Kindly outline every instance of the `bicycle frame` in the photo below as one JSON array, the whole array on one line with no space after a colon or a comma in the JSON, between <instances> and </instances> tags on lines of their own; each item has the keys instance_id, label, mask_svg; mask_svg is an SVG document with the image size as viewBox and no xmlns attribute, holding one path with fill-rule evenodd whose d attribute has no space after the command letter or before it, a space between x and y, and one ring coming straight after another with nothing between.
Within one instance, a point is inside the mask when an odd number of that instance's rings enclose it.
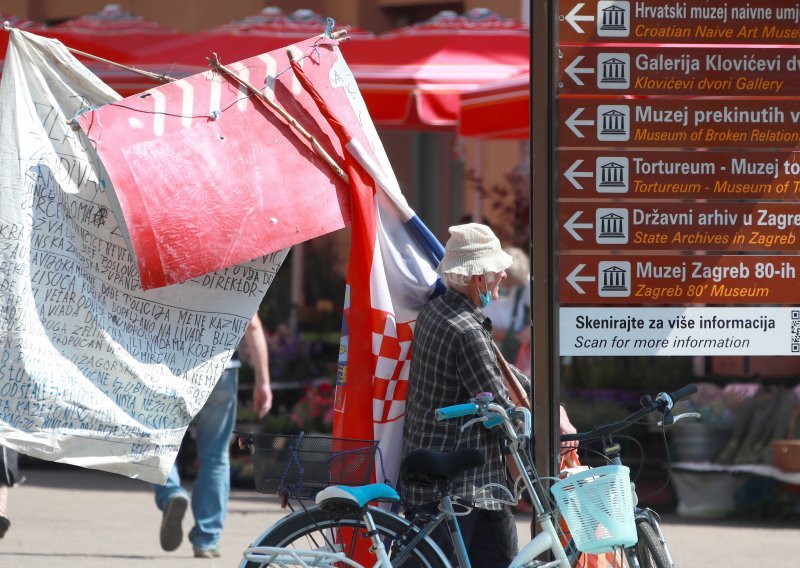
<instances>
[{"instance_id":1,"label":"bicycle frame","mask_svg":"<svg viewBox=\"0 0 800 568\"><path fill-rule=\"evenodd\" d=\"M462 429L481 422L485 428L502 427L510 443L508 454L517 467L536 513L540 532L517 553L508 568L523 568L534 563L537 568L573 568L582 554L570 539L562 545L563 533L556 524L556 511L546 493L546 487L535 468L531 455L525 448L531 433L530 411L522 406L509 411L494 402L491 394L481 393L469 403L436 410L438 420L479 415L465 422ZM376 561L373 568L390 568L401 564L424 539L428 554L434 553L441 563L447 562L441 550L429 537L443 521L447 524L460 568L471 568L465 545L458 524L453 502L445 485L440 486L440 511L425 522L424 526L414 526L398 515L368 506L369 501L387 498L386 485L374 484L351 492L353 503L346 499L352 513L359 512L350 518L363 523L372 540ZM670 412L673 402L688 397L697 388L691 385L672 393L659 393L655 400L647 396L642 399L643 408L622 421L603 425L588 433L561 436L563 441L603 440L605 456L611 465L621 465L620 446L614 443L611 436L651 412L662 412L665 426L693 413L674 416ZM657 545L665 560L674 566L655 512L634 506L634 518L648 524L661 542ZM303 559L336 562L341 561L341 555L332 548L325 550L317 549L282 555L290 563ZM273 554L280 554L283 548L254 545L245 552L245 560L260 562ZM391 538L396 540L389 556L373 516L373 512L381 521L381 527L390 527ZM638 568L638 550L633 547L623 549L630 568ZM524 419L524 433L519 435L508 413L520 414ZM335 506L341 507L343 487L337 486ZM318 508L324 511L327 500L318 496ZM537 560L549 551L555 560ZM260 544L270 534L270 529L257 540ZM389 487L393 502L400 497ZM289 515L288 520L298 513L310 514L309 509ZM293 518L294 524L305 523L305 519ZM315 566L331 566L314 562ZM347 564L357 566L348 559Z\"/></svg>"},{"instance_id":2,"label":"bicycle frame","mask_svg":"<svg viewBox=\"0 0 800 568\"><path fill-rule=\"evenodd\" d=\"M529 439L531 428L531 420L529 408L517 407L515 411L523 416L525 422L524 427L525 434L520 438L506 412L499 404L489 403L486 408L500 417L511 448L510 455L520 472L527 491L531 498L540 530L536 537L523 547L514 558L509 568L521 568L549 550L556 560L539 565L543 568L572 568L577 559L578 553L572 559L564 549L554 522L554 514L552 509L544 504L537 490L537 484L541 487L541 481L533 463L525 464L520 455L520 449ZM461 568L471 568L465 546L456 522L449 496L445 495L442 498L443 511L422 529L423 534L429 534L441 521L440 516L452 520L450 532L458 560ZM485 417L468 421L462 428L466 428L477 422L482 422L489 427L489 422ZM536 483L531 478L528 467L532 473Z\"/></svg>"},{"instance_id":3,"label":"bicycle frame","mask_svg":"<svg viewBox=\"0 0 800 568\"><path fill-rule=\"evenodd\" d=\"M515 448L512 453L512 457L519 469L537 515L540 530L539 534L519 551L508 568L518 568L527 564L550 549L556 561L546 564L542 567L571 568L574 564L575 559L569 558L561 542L553 521L554 516L551 509L545 507L537 491L519 454L519 450ZM541 483L534 466L531 462L530 466L536 479Z\"/></svg>"}]
</instances>

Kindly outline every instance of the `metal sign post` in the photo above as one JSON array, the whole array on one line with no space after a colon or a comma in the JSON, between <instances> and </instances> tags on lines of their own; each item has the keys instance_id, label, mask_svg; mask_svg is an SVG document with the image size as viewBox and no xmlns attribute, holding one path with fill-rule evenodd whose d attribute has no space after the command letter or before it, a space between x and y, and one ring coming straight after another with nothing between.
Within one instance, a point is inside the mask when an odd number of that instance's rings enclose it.
<instances>
[{"instance_id":1,"label":"metal sign post","mask_svg":"<svg viewBox=\"0 0 800 568\"><path fill-rule=\"evenodd\" d=\"M531 237L531 285L533 411L536 467L542 475L553 476L558 472L555 460L558 441L559 369L555 329L555 309L556 295L554 261L556 234L554 219L554 190L557 172L556 147L556 56L554 48L555 3L544 0L533 0L531 19L532 23L531 62L532 103L531 148L532 152Z\"/></svg>"}]
</instances>

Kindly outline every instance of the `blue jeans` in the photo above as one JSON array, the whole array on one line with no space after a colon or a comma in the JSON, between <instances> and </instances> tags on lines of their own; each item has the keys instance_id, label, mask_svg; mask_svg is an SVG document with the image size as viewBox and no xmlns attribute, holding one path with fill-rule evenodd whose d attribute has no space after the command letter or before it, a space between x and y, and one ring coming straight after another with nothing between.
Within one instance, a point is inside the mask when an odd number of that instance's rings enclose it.
<instances>
[{"instance_id":1,"label":"blue jeans","mask_svg":"<svg viewBox=\"0 0 800 568\"><path fill-rule=\"evenodd\" d=\"M195 524L187 536L194 549L206 550L217 547L226 515L230 488L230 473L229 446L232 432L236 422L238 369L227 369L223 373L205 404L195 418L195 428L199 466L199 471L191 496L191 503ZM174 465L164 486L155 486L155 498L158 508L163 511L170 500L180 494L188 497L188 493L182 486L177 466Z\"/></svg>"}]
</instances>

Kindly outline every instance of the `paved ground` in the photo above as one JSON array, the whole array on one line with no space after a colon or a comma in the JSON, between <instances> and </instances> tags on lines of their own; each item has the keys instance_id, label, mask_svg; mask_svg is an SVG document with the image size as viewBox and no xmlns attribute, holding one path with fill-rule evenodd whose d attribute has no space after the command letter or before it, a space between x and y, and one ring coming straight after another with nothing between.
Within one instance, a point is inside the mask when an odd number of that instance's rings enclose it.
<instances>
[{"instance_id":1,"label":"paved ground","mask_svg":"<svg viewBox=\"0 0 800 568\"><path fill-rule=\"evenodd\" d=\"M25 470L26 483L9 491L9 507L12 526L0 544L0 568L37 568L44 567L77 568L180 567L184 566L231 567L238 564L243 549L268 526L283 514L274 498L249 491L235 490L232 495L228 522L221 543L223 555L219 560L193 559L190 545L185 541L177 551L167 554L160 549L158 538L160 515L154 504L151 490L146 484L116 475L74 468ZM800 527L771 524L716 521L690 521L676 517L666 517L664 529L679 568L734 568L757 565L774 568L797 566L800 549ZM528 518L520 515L518 525L521 535L527 534ZM190 528L190 513L185 520L185 532Z\"/></svg>"}]
</instances>

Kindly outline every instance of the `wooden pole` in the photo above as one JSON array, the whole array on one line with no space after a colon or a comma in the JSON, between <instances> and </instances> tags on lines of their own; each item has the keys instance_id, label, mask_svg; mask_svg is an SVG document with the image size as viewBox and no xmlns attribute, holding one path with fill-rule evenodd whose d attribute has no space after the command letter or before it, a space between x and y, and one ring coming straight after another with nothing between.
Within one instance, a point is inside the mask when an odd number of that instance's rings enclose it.
<instances>
[{"instance_id":1,"label":"wooden pole","mask_svg":"<svg viewBox=\"0 0 800 568\"><path fill-rule=\"evenodd\" d=\"M316 153L325 160L334 171L344 182L349 184L349 179L346 173L342 169L324 149L314 137L293 117L280 106L251 84L237 75L232 71L223 65L219 60L216 53L212 53L212 57L207 58L212 67L248 91L281 116L292 127L303 137L309 142Z\"/></svg>"},{"instance_id":2,"label":"wooden pole","mask_svg":"<svg viewBox=\"0 0 800 568\"><path fill-rule=\"evenodd\" d=\"M142 75L149 78L164 83L174 82L176 79L166 74L158 74L122 64L85 52L65 46L67 50L76 55L104 63Z\"/></svg>"}]
</instances>

